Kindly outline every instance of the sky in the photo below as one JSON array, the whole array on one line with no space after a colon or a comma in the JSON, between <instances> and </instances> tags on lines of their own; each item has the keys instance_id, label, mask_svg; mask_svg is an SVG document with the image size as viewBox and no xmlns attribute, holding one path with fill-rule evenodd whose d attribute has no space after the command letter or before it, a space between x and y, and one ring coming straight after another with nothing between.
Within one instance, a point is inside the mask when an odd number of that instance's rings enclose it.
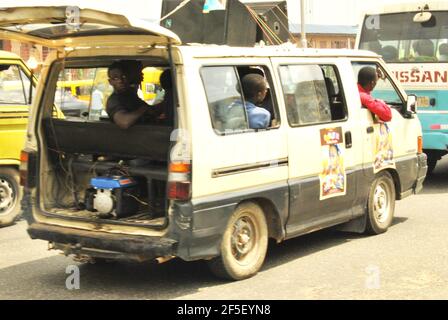
<instances>
[{"instance_id":1,"label":"sky","mask_svg":"<svg viewBox=\"0 0 448 320\"><path fill-rule=\"evenodd\" d=\"M376 0L372 1L360 0L305 0L306 12L306 23L313 24L340 25L355 25L359 23L363 11L384 4L401 3L408 0ZM0 0L0 7L15 6L20 2L20 6L53 5L57 5L63 3L63 5L70 5L100 9L106 9L111 12L131 15L138 18L157 21L160 17L162 0L59 0ZM290 23L300 23L300 0L287 0ZM242 2L264 2L273 0L242 0Z\"/></svg>"}]
</instances>

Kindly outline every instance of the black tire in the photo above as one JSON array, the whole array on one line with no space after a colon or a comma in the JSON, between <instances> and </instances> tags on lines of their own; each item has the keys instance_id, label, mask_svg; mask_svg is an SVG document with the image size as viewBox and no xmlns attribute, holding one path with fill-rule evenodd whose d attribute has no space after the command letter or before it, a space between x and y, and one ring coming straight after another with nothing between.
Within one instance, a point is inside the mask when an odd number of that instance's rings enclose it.
<instances>
[{"instance_id":1,"label":"black tire","mask_svg":"<svg viewBox=\"0 0 448 320\"><path fill-rule=\"evenodd\" d=\"M394 182L392 176L387 172L381 172L376 177L370 189L367 210L367 221L366 232L369 234L378 234L386 232L393 220L396 195Z\"/></svg>"},{"instance_id":2,"label":"black tire","mask_svg":"<svg viewBox=\"0 0 448 320\"><path fill-rule=\"evenodd\" d=\"M428 169L427 171L427 175L431 175L433 172L435 168L438 161L438 159L433 157L428 157L427 162Z\"/></svg>"},{"instance_id":3,"label":"black tire","mask_svg":"<svg viewBox=\"0 0 448 320\"><path fill-rule=\"evenodd\" d=\"M0 168L0 227L7 226L13 224L19 216L21 211L20 202L22 195L22 189L19 184L19 173L16 169L10 168Z\"/></svg>"},{"instance_id":4,"label":"black tire","mask_svg":"<svg viewBox=\"0 0 448 320\"><path fill-rule=\"evenodd\" d=\"M268 230L265 216L262 209L255 203L248 202L238 206L229 219L222 241L220 248L220 256L219 256L207 262L212 272L218 277L233 280L240 280L254 276L260 269L264 261L266 255L268 243Z\"/></svg>"}]
</instances>

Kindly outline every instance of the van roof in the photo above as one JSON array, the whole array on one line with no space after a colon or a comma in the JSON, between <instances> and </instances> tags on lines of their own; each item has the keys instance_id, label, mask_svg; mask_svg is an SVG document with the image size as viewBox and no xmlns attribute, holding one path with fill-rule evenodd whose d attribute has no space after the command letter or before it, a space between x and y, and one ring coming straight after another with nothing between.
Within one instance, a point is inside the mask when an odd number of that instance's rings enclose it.
<instances>
[{"instance_id":1,"label":"van roof","mask_svg":"<svg viewBox=\"0 0 448 320\"><path fill-rule=\"evenodd\" d=\"M301 48L297 48L291 45L270 46L262 47L235 47L215 45L207 45L193 44L186 46L179 46L180 50L185 54L195 57L205 57L203 58L213 57L276 57L274 56L283 57L287 56L294 57L362 57L372 57L376 58L380 56L374 52L363 50L341 49L315 49L309 48L305 49Z\"/></svg>"},{"instance_id":2,"label":"van roof","mask_svg":"<svg viewBox=\"0 0 448 320\"><path fill-rule=\"evenodd\" d=\"M22 59L19 56L13 53L8 51L0 50L0 58L5 59L5 58L8 59Z\"/></svg>"}]
</instances>

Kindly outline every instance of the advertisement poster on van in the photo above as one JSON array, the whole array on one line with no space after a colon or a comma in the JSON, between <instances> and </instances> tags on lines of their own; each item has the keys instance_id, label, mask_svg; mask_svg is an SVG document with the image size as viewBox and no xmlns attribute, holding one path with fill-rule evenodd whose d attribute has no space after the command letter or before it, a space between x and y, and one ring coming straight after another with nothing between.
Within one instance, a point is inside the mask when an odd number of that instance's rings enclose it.
<instances>
[{"instance_id":1,"label":"advertisement poster on van","mask_svg":"<svg viewBox=\"0 0 448 320\"><path fill-rule=\"evenodd\" d=\"M322 159L323 169L319 176L320 178L320 200L322 200L338 196L342 196L346 194L346 175L344 165L342 130L340 126L336 128L326 128L320 130L322 153Z\"/></svg>"},{"instance_id":2,"label":"advertisement poster on van","mask_svg":"<svg viewBox=\"0 0 448 320\"><path fill-rule=\"evenodd\" d=\"M374 174L381 170L385 168L395 168L395 163L393 158L392 135L390 129L386 123L380 123L375 135L376 139L376 144L374 162Z\"/></svg>"}]
</instances>

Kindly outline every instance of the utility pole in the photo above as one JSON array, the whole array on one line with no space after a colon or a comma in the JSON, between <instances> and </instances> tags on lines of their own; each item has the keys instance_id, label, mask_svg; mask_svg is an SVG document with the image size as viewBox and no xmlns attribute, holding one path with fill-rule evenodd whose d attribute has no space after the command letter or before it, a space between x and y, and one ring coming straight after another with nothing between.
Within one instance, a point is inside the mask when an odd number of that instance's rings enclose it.
<instances>
[{"instance_id":1,"label":"utility pole","mask_svg":"<svg viewBox=\"0 0 448 320\"><path fill-rule=\"evenodd\" d=\"M307 48L307 44L305 28L305 0L301 0L301 42L302 48Z\"/></svg>"}]
</instances>

